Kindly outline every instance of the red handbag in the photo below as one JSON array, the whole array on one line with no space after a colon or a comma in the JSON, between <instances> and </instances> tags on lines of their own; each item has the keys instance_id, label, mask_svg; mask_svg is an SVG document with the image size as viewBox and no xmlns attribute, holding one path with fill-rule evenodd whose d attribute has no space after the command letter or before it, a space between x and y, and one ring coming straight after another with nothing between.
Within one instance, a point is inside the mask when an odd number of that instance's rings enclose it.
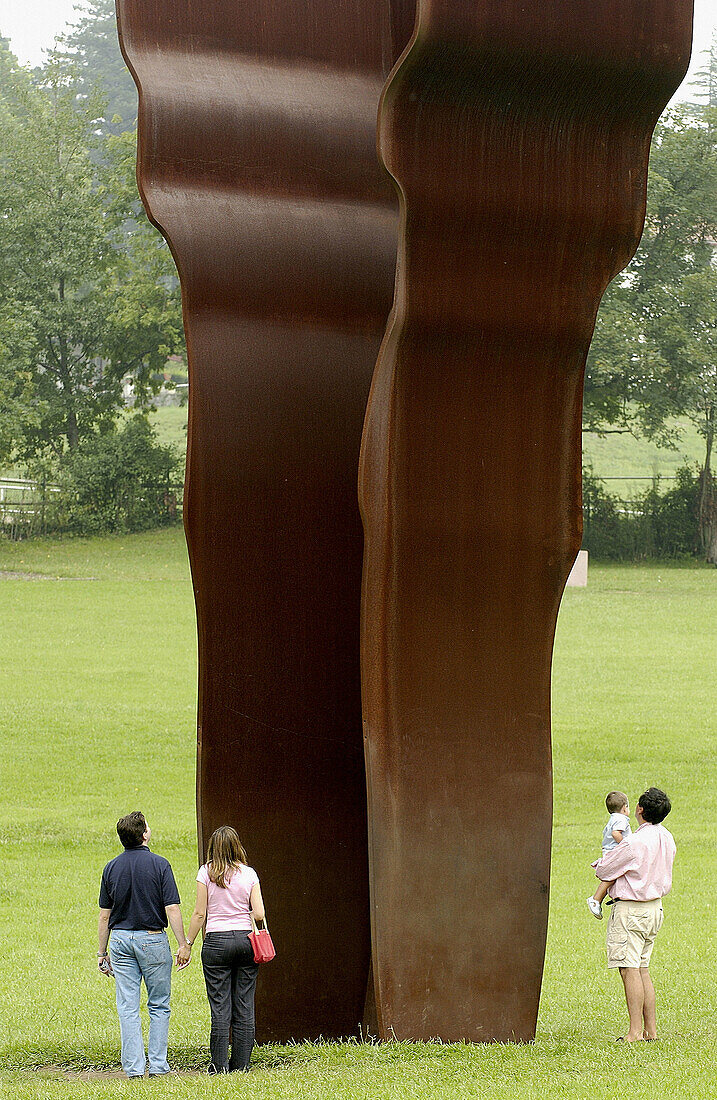
<instances>
[{"instance_id":1,"label":"red handbag","mask_svg":"<svg viewBox=\"0 0 717 1100\"><path fill-rule=\"evenodd\" d=\"M251 941L255 963L262 963L270 961L274 958L276 953L267 925L265 918L264 921L264 928L259 930L252 914L251 918L252 926L252 932L249 933L249 940Z\"/></svg>"}]
</instances>

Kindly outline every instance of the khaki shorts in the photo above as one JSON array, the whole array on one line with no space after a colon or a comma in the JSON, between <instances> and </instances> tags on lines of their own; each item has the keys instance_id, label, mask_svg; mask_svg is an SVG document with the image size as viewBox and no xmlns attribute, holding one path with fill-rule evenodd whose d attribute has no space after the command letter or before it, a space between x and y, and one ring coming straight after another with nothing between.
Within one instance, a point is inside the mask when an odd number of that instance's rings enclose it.
<instances>
[{"instance_id":1,"label":"khaki shorts","mask_svg":"<svg viewBox=\"0 0 717 1100\"><path fill-rule=\"evenodd\" d=\"M663 922L662 899L656 899L651 901L639 902L618 901L614 905L608 922L607 933L607 958L608 968L644 968L648 966L656 936Z\"/></svg>"}]
</instances>

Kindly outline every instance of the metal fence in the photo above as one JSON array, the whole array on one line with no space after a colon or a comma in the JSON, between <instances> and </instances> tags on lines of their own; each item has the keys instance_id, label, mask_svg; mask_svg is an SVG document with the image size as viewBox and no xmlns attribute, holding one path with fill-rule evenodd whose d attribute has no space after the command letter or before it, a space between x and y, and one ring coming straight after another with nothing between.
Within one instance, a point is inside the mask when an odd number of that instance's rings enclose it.
<instances>
[{"instance_id":1,"label":"metal fence","mask_svg":"<svg viewBox=\"0 0 717 1100\"><path fill-rule=\"evenodd\" d=\"M59 486L20 478L0 480L0 531L3 536L12 540L45 534L51 529L61 501L61 491Z\"/></svg>"},{"instance_id":2,"label":"metal fence","mask_svg":"<svg viewBox=\"0 0 717 1100\"><path fill-rule=\"evenodd\" d=\"M62 532L69 529L68 514L71 509L71 503L59 485L20 478L0 478L0 538L6 538L12 541ZM179 521L182 515L183 499L183 484L169 483L150 486L136 485L134 492L150 494L158 501L157 512L158 524Z\"/></svg>"}]
</instances>

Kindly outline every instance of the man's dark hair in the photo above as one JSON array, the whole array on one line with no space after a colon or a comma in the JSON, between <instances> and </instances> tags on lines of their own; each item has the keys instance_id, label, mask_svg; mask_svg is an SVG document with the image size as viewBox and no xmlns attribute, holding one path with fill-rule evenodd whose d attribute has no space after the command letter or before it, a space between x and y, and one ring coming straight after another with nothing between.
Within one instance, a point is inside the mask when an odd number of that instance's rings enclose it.
<instances>
[{"instance_id":1,"label":"man's dark hair","mask_svg":"<svg viewBox=\"0 0 717 1100\"><path fill-rule=\"evenodd\" d=\"M624 805L628 804L628 798L623 792L617 791L611 791L606 798L606 808L611 814L619 812Z\"/></svg>"},{"instance_id":2,"label":"man's dark hair","mask_svg":"<svg viewBox=\"0 0 717 1100\"><path fill-rule=\"evenodd\" d=\"M638 801L644 820L652 824L657 824L663 821L669 813L671 809L671 803L669 798L665 792L659 789L651 787L642 795Z\"/></svg>"},{"instance_id":3,"label":"man's dark hair","mask_svg":"<svg viewBox=\"0 0 717 1100\"><path fill-rule=\"evenodd\" d=\"M140 811L135 811L122 818L117 822L117 833L125 849L130 848L142 846L144 832L146 831L147 825L144 815Z\"/></svg>"}]
</instances>

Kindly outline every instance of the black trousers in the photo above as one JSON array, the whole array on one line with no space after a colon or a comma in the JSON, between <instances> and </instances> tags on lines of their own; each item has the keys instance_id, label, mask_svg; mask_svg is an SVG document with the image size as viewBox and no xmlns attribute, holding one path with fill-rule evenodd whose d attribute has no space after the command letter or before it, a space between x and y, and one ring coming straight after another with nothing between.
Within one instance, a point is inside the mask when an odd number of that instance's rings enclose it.
<instances>
[{"instance_id":1,"label":"black trousers","mask_svg":"<svg viewBox=\"0 0 717 1100\"><path fill-rule=\"evenodd\" d=\"M210 1071L219 1073L247 1069L254 1043L255 1029L254 999L258 968L254 959L248 931L231 930L207 933L202 947L201 958L211 1015L210 1049L211 1061ZM230 1027L232 1035L231 1060L229 1056L229 1043Z\"/></svg>"}]
</instances>

